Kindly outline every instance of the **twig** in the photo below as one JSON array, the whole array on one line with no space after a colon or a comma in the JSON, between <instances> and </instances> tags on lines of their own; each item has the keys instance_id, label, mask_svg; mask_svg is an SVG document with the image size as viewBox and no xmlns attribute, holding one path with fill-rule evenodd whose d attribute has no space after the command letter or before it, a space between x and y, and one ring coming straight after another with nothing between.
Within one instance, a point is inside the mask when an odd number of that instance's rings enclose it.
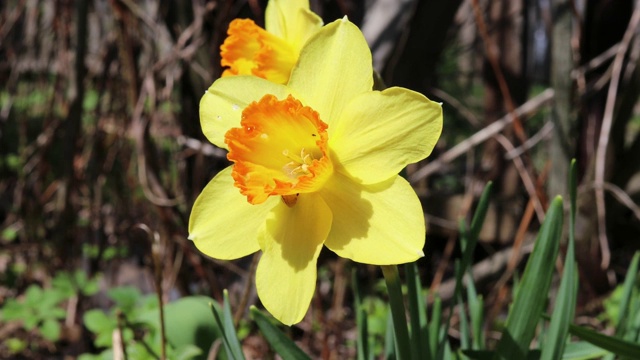
<instances>
[{"instance_id":1,"label":"twig","mask_svg":"<svg viewBox=\"0 0 640 360\"><path fill-rule=\"evenodd\" d=\"M520 156L517 156L512 159L514 164L529 195L530 199L534 199L534 208L539 221L542 223L544 216L544 208L541 201L538 196L534 182L530 175L526 170L525 164ZM510 141L502 134L499 134L494 138L503 146L507 152L514 152L516 150Z\"/></svg>"},{"instance_id":2,"label":"twig","mask_svg":"<svg viewBox=\"0 0 640 360\"><path fill-rule=\"evenodd\" d=\"M227 152L208 143L205 143L199 140L193 138L189 138L182 135L177 137L177 143L188 148L189 149L194 150L205 155L215 157L222 158L226 158Z\"/></svg>"},{"instance_id":3,"label":"twig","mask_svg":"<svg viewBox=\"0 0 640 360\"><path fill-rule=\"evenodd\" d=\"M594 185L595 189L599 239L602 255L601 267L605 269L609 267L611 254L610 254L606 230L604 189L605 177L605 166L607 149L613 121L613 116L619 83L623 67L624 58L637 27L640 22L640 1L636 1L635 8L626 31L620 44L619 50L616 55L612 67L612 75L609 87L596 154L595 175Z\"/></svg>"},{"instance_id":4,"label":"twig","mask_svg":"<svg viewBox=\"0 0 640 360\"><path fill-rule=\"evenodd\" d=\"M554 122L549 121L533 136L528 139L525 143L518 147L510 151L505 154L505 159L510 160L521 155L525 152L534 147L538 143L550 136L554 126Z\"/></svg>"},{"instance_id":5,"label":"twig","mask_svg":"<svg viewBox=\"0 0 640 360\"><path fill-rule=\"evenodd\" d=\"M144 108L146 97L155 100L155 96L153 80L151 72L148 72L144 79L142 88L136 105L133 112L131 128L136 144L138 168L138 176L143 192L149 201L158 206L175 206L180 203L180 199L168 199L164 190L160 185L157 178L154 174L148 171L145 150L146 127L149 125L147 120L142 119L142 115ZM156 192L161 193L156 196ZM152 92L154 96L150 96ZM157 190L154 193L153 189Z\"/></svg>"},{"instance_id":6,"label":"twig","mask_svg":"<svg viewBox=\"0 0 640 360\"><path fill-rule=\"evenodd\" d=\"M408 180L413 184L433 173L438 171L445 165L464 154L470 149L491 138L500 132L507 126L513 122L515 118L513 114L509 113L476 133L464 141L458 144L443 154L434 161L428 164L411 175ZM547 89L528 101L514 111L516 115L521 116L534 111L546 104L554 97L554 89Z\"/></svg>"},{"instance_id":7,"label":"twig","mask_svg":"<svg viewBox=\"0 0 640 360\"><path fill-rule=\"evenodd\" d=\"M483 17L481 8L479 4L479 0L472 0L471 3L473 8L476 21L479 32L483 40L485 46L486 56L491 66L499 86L500 91L505 101L505 105L508 112L514 117L513 126L515 133L521 143L526 142L526 136L520 118L516 111L515 104L513 100L503 73L499 63L496 46L489 36L486 24Z\"/></svg>"},{"instance_id":8,"label":"twig","mask_svg":"<svg viewBox=\"0 0 640 360\"><path fill-rule=\"evenodd\" d=\"M236 327L245 311L253 285L253 277L257 268L258 263L261 256L261 252L256 252L252 258L249 271L247 273L246 280L241 299L233 318Z\"/></svg>"},{"instance_id":9,"label":"twig","mask_svg":"<svg viewBox=\"0 0 640 360\"><path fill-rule=\"evenodd\" d=\"M581 76L584 76L585 73L595 69L599 67L607 61L616 55L619 50L620 44L621 43L617 43L591 60L587 63L575 69L571 73L571 77L575 79Z\"/></svg>"},{"instance_id":10,"label":"twig","mask_svg":"<svg viewBox=\"0 0 640 360\"><path fill-rule=\"evenodd\" d=\"M616 199L630 210L631 210L635 217L640 221L640 206L638 206L624 190L614 184L607 182L603 183L603 189L609 191ZM594 181L590 189L596 189L596 185Z\"/></svg>"},{"instance_id":11,"label":"twig","mask_svg":"<svg viewBox=\"0 0 640 360\"><path fill-rule=\"evenodd\" d=\"M436 88L430 88L430 93L439 98L445 102L449 104L473 126L477 128L481 127L481 123L476 116L470 109L465 106L457 99L453 96L443 90Z\"/></svg>"},{"instance_id":12,"label":"twig","mask_svg":"<svg viewBox=\"0 0 640 360\"><path fill-rule=\"evenodd\" d=\"M116 310L117 322L117 327L114 331L112 335L113 351L114 360L128 360L128 357L126 349L126 345L124 342L124 328L126 325L126 319L124 315L121 310Z\"/></svg>"}]
</instances>

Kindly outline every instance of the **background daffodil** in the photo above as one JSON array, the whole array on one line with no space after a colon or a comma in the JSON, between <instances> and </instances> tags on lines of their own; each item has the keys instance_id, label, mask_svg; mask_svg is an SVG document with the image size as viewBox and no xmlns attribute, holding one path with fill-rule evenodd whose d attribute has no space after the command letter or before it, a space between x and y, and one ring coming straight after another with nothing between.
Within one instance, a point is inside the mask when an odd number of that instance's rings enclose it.
<instances>
[{"instance_id":1,"label":"background daffodil","mask_svg":"<svg viewBox=\"0 0 640 360\"><path fill-rule=\"evenodd\" d=\"M287 85L276 84L253 76L224 77L213 83L201 100L200 113L203 132L213 144L229 150L228 158L235 164L223 170L207 185L194 204L189 223L189 237L203 253L218 259L236 259L260 250L264 252L257 267L256 282L258 294L264 306L284 324L298 323L307 311L316 284L316 261L323 244L340 256L368 264L396 264L414 261L423 255L425 227L421 204L411 186L397 175L402 168L429 155L441 133L442 123L441 106L418 93L402 88L373 91L371 55L364 37L355 25L343 18L323 27L304 46Z\"/></svg>"},{"instance_id":2,"label":"background daffodil","mask_svg":"<svg viewBox=\"0 0 640 360\"><path fill-rule=\"evenodd\" d=\"M289 80L290 72L297 61L301 50L306 41L322 26L322 19L310 10L308 0L270 0L265 11L265 29L258 26L250 19L235 19L229 24L228 35L221 47L221 66L228 67L221 76L238 75L254 75L278 83L284 84Z\"/></svg>"}]
</instances>

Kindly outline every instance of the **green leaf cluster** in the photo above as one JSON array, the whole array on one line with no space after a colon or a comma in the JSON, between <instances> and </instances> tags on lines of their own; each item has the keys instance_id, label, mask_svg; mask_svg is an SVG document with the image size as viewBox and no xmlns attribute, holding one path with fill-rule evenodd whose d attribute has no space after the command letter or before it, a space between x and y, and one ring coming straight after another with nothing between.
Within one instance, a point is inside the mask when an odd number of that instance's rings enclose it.
<instances>
[{"instance_id":1,"label":"green leaf cluster","mask_svg":"<svg viewBox=\"0 0 640 360\"><path fill-rule=\"evenodd\" d=\"M79 360L94 360L109 359L113 357L113 333L119 333L128 357L134 359L157 359L162 351L162 337L159 314L160 308L156 294L144 295L135 287L119 287L108 290L107 296L113 301L113 305L107 312L97 308L84 313L84 324L94 335L94 345L103 351L99 354L83 354ZM183 298L163 306L166 325L166 341L165 348L168 358L185 360L190 359L206 359L211 346L221 333L212 321L209 306L212 299L200 296L192 296Z\"/></svg>"},{"instance_id":2,"label":"green leaf cluster","mask_svg":"<svg viewBox=\"0 0 640 360\"><path fill-rule=\"evenodd\" d=\"M21 321L24 328L29 331L36 329L39 334L45 339L54 342L60 338L61 328L60 321L66 317L66 312L62 306L65 301L79 294L90 296L98 291L97 279L88 279L85 273L80 270L72 273L62 272L58 273L52 280L50 288L44 288L36 284L30 285L22 296L16 298L8 299L0 311L0 318L4 321ZM18 353L25 348L18 342L14 342L10 349Z\"/></svg>"}]
</instances>

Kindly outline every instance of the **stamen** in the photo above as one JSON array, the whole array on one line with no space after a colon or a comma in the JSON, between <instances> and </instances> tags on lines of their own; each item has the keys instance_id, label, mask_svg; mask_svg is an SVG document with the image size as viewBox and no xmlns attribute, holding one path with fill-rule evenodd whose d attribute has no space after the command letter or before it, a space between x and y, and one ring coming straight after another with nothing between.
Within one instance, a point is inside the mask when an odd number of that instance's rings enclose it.
<instances>
[{"instance_id":1,"label":"stamen","mask_svg":"<svg viewBox=\"0 0 640 360\"><path fill-rule=\"evenodd\" d=\"M320 120L317 113L291 96L279 101L274 95L266 95L261 99L247 106L243 111L240 127L230 129L225 136L225 142L229 148L228 159L235 163L233 173L234 183L251 204L260 204L273 195L281 196L284 202L291 206L295 205L295 194L317 191L327 180L333 170L332 164L327 152L327 125Z\"/></svg>"},{"instance_id":2,"label":"stamen","mask_svg":"<svg viewBox=\"0 0 640 360\"><path fill-rule=\"evenodd\" d=\"M291 155L288 149L283 150L282 154L291 161L287 163L283 166L283 171L290 177L294 179L298 177L303 175L307 175L310 173L309 168L313 163L314 159L311 154L306 152L305 148L302 148L300 152L300 156L296 157Z\"/></svg>"}]
</instances>

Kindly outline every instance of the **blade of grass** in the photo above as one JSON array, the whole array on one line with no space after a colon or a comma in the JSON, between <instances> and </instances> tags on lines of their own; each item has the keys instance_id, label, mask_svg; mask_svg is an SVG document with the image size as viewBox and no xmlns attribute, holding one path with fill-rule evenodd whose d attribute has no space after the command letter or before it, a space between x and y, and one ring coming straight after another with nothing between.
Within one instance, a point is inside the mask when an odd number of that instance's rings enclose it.
<instances>
[{"instance_id":1,"label":"blade of grass","mask_svg":"<svg viewBox=\"0 0 640 360\"><path fill-rule=\"evenodd\" d=\"M472 345L473 349L479 350L484 348L484 337L482 327L483 323L483 300L481 296L478 296L475 286L470 275L467 279L467 298L471 322L471 327L473 338Z\"/></svg>"},{"instance_id":2,"label":"blade of grass","mask_svg":"<svg viewBox=\"0 0 640 360\"><path fill-rule=\"evenodd\" d=\"M231 353L234 359L244 359L244 355L242 351L242 347L237 337L237 332L233 320L233 316L231 312L228 291L225 289L223 292L223 306L222 311L225 335L231 349Z\"/></svg>"},{"instance_id":3,"label":"blade of grass","mask_svg":"<svg viewBox=\"0 0 640 360\"><path fill-rule=\"evenodd\" d=\"M417 266L417 262L413 262L405 265L405 271L407 280L407 284L409 304L409 312L411 327L411 347L413 355L417 359L431 360L428 348L428 336L426 312L426 305L422 293L422 287Z\"/></svg>"},{"instance_id":4,"label":"blade of grass","mask_svg":"<svg viewBox=\"0 0 640 360\"><path fill-rule=\"evenodd\" d=\"M393 318L390 310L387 319L387 330L385 334L385 348L384 346L385 351L384 358L388 360L396 360L396 350L394 330L393 323Z\"/></svg>"},{"instance_id":5,"label":"blade of grass","mask_svg":"<svg viewBox=\"0 0 640 360\"><path fill-rule=\"evenodd\" d=\"M239 360L244 359L244 356L238 357L232 349L232 345L227 336L228 333L223 320L224 315L220 313L224 311L222 309L218 309L214 303L210 302L209 304L212 312L217 325L222 331L222 342L225 352L229 358L235 360Z\"/></svg>"},{"instance_id":6,"label":"blade of grass","mask_svg":"<svg viewBox=\"0 0 640 360\"><path fill-rule=\"evenodd\" d=\"M543 346L541 359L559 359L564 352L568 333L569 324L573 321L577 298L577 265L575 261L575 222L576 210L577 176L576 163L574 159L571 163L569 179L570 201L569 233L568 246L564 264L564 270L551 319L550 327L546 335L546 341Z\"/></svg>"},{"instance_id":7,"label":"blade of grass","mask_svg":"<svg viewBox=\"0 0 640 360\"><path fill-rule=\"evenodd\" d=\"M357 335L357 360L369 360L368 326L367 314L362 305L362 294L358 284L356 268L354 266L352 273L352 287L354 295L354 306L356 313Z\"/></svg>"},{"instance_id":8,"label":"blade of grass","mask_svg":"<svg viewBox=\"0 0 640 360\"><path fill-rule=\"evenodd\" d=\"M457 298L460 326L460 342L461 348L465 349L470 348L470 331L467 317L464 305L463 296L459 295ZM460 271L458 262L455 262L455 271L456 273Z\"/></svg>"},{"instance_id":9,"label":"blade of grass","mask_svg":"<svg viewBox=\"0 0 640 360\"><path fill-rule=\"evenodd\" d=\"M393 321L397 355L399 360L408 360L412 359L411 353L410 340L407 326L406 315L398 269L396 265L383 265L381 268L383 273L389 296L389 304L390 304Z\"/></svg>"},{"instance_id":10,"label":"blade of grass","mask_svg":"<svg viewBox=\"0 0 640 360\"><path fill-rule=\"evenodd\" d=\"M461 236L461 242L462 260L460 269L461 269L457 283L461 285L462 277L467 270L471 262L474 251L477 244L478 237L487 213L489 205L489 200L492 188L492 182L488 182L484 189L473 217L472 219L471 226L468 232L464 231L461 235L468 235L466 236ZM459 292L458 285L456 287L456 294Z\"/></svg>"},{"instance_id":11,"label":"blade of grass","mask_svg":"<svg viewBox=\"0 0 640 360\"><path fill-rule=\"evenodd\" d=\"M433 303L431 320L429 324L429 346L431 353L431 358L433 359L437 358L440 340L440 334L442 314L442 304L441 300L438 295L435 295L434 303Z\"/></svg>"},{"instance_id":12,"label":"blade of grass","mask_svg":"<svg viewBox=\"0 0 640 360\"><path fill-rule=\"evenodd\" d=\"M618 316L616 330L616 335L622 335L622 331L626 328L627 322L629 315L631 296L635 286L635 282L637 278L640 258L640 252L636 252L633 257L627 272L623 286L623 294L620 303L620 310Z\"/></svg>"},{"instance_id":13,"label":"blade of grass","mask_svg":"<svg viewBox=\"0 0 640 360\"><path fill-rule=\"evenodd\" d=\"M470 342L471 344L470 337L471 339L470 332L469 323L467 317L463 301L461 295L458 300L458 306L460 326L460 342L461 348L466 349L470 348Z\"/></svg>"},{"instance_id":14,"label":"blade of grass","mask_svg":"<svg viewBox=\"0 0 640 360\"><path fill-rule=\"evenodd\" d=\"M568 331L573 335L596 346L613 353L621 357L626 357L632 359L640 359L640 344L610 336L604 335L592 330L571 324Z\"/></svg>"},{"instance_id":15,"label":"blade of grass","mask_svg":"<svg viewBox=\"0 0 640 360\"><path fill-rule=\"evenodd\" d=\"M546 302L549 289L554 270L554 264L558 253L563 220L562 198L558 196L552 201L535 243L534 249L526 265L521 284L509 313L505 328L496 349L499 357L506 359L520 359L525 358L529 352L529 346L535 334L535 330Z\"/></svg>"},{"instance_id":16,"label":"blade of grass","mask_svg":"<svg viewBox=\"0 0 640 360\"><path fill-rule=\"evenodd\" d=\"M567 344L564 352L562 356L562 360L583 360L599 358L608 354L609 352L594 345L583 341L578 342L572 342Z\"/></svg>"},{"instance_id":17,"label":"blade of grass","mask_svg":"<svg viewBox=\"0 0 640 360\"><path fill-rule=\"evenodd\" d=\"M489 205L489 199L492 187L492 182L488 182L485 187L481 196L472 220L470 230L467 229L464 219L460 219L460 237L462 256L462 261L455 266L461 270L456 273L456 280L453 299L457 299L460 294L462 287L462 280L465 273L470 266L475 248L477 244L478 237L487 213ZM437 335L439 340L435 349L432 349L432 353L436 354L434 358L439 359L443 356L443 347L446 340L446 336L440 336L440 330ZM453 313L449 311L449 315L442 329L442 334L447 334ZM434 336L432 333L430 336Z\"/></svg>"},{"instance_id":18,"label":"blade of grass","mask_svg":"<svg viewBox=\"0 0 640 360\"><path fill-rule=\"evenodd\" d=\"M254 306L251 306L250 311L251 318L256 322L262 334L275 352L284 359L298 359L302 360L311 359L298 346L279 329L274 325L271 322L267 316Z\"/></svg>"}]
</instances>

